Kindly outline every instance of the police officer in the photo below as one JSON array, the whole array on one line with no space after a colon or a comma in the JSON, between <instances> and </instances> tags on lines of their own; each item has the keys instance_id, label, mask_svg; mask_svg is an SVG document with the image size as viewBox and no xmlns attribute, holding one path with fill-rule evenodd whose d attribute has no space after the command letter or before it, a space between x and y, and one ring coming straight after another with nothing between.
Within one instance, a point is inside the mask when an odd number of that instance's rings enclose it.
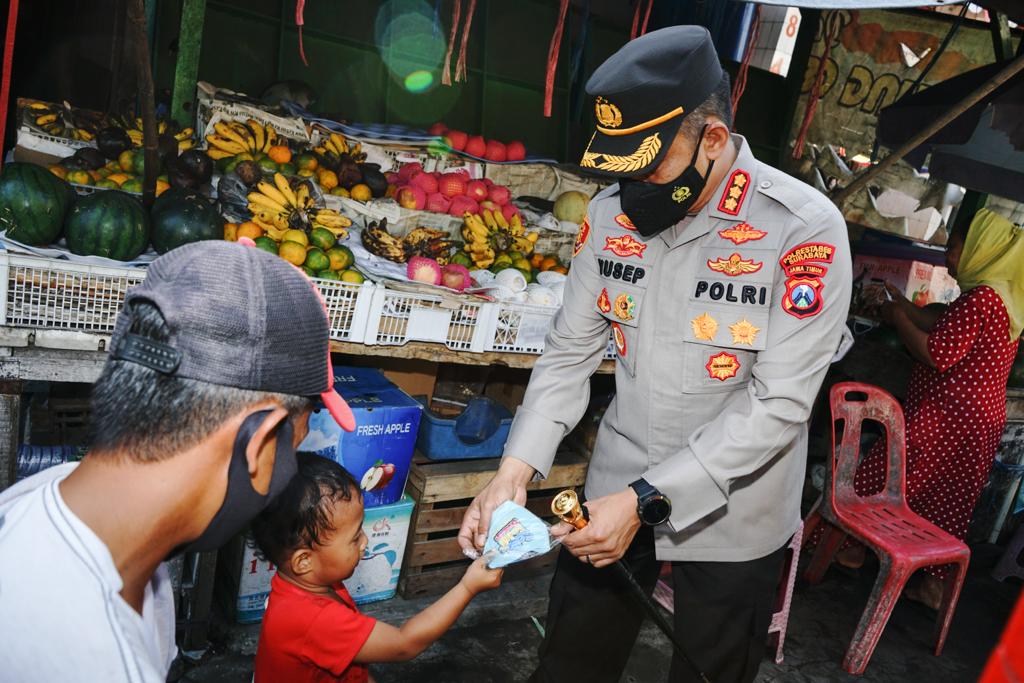
<instances>
[{"instance_id":1,"label":"police officer","mask_svg":"<svg viewBox=\"0 0 1024 683\"><path fill-rule=\"evenodd\" d=\"M589 378L603 359L610 330L616 352L616 395L600 426L585 489L591 524L579 532L559 524L556 533L566 534L551 588L547 628L534 681L618 681L643 620L643 610L606 566L622 558L645 588L652 591L662 561L670 561L675 586L675 635L712 682L753 681L762 658L786 545L799 525L810 410L844 328L852 286L846 227L840 212L818 191L755 159L745 139L732 133L729 85L707 30L686 25L660 30L629 42L596 70L586 88L595 98L596 129L579 165L619 180L594 198L578 234L564 299L513 425L499 472L471 504L459 534L463 548L482 547L492 509L506 499L525 500L525 484L548 473L558 445L582 417L589 401ZM689 669L675 659L668 680L691 681Z\"/></svg>"}]
</instances>

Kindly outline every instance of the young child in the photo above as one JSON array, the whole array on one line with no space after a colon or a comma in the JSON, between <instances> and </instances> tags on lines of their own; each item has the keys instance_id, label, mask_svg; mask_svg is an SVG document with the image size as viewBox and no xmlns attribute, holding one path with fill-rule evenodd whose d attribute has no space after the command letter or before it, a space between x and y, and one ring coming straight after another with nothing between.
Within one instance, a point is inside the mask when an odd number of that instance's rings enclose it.
<instances>
[{"instance_id":1,"label":"young child","mask_svg":"<svg viewBox=\"0 0 1024 683\"><path fill-rule=\"evenodd\" d=\"M447 631L477 593L498 587L503 571L487 569L482 559L472 563L459 583L444 596L397 629L360 613L341 581L351 577L369 541L362 530L363 502L357 482L338 463L314 454L297 453L298 472L289 485L251 525L259 554L277 566L261 630L255 662L255 683L341 681L348 683L371 681L366 664L413 659Z\"/></svg>"}]
</instances>

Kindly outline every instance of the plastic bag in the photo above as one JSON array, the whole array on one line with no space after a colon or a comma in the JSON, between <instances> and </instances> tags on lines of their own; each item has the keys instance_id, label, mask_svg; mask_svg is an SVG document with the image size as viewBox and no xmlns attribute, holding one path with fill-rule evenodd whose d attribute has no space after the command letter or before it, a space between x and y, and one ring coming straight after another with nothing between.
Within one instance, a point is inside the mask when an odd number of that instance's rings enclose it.
<instances>
[{"instance_id":1,"label":"plastic bag","mask_svg":"<svg viewBox=\"0 0 1024 683\"><path fill-rule=\"evenodd\" d=\"M561 540L551 537L548 525L527 509L511 501L507 501L493 511L483 555L487 561L488 567L493 569L500 568L544 554L559 544Z\"/></svg>"}]
</instances>

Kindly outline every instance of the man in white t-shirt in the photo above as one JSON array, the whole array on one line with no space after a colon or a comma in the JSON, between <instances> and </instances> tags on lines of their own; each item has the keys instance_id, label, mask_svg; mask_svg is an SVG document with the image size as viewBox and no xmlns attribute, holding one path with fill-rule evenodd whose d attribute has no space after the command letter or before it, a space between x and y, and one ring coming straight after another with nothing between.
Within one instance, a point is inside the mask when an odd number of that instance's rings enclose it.
<instances>
[{"instance_id":1,"label":"man in white t-shirt","mask_svg":"<svg viewBox=\"0 0 1024 683\"><path fill-rule=\"evenodd\" d=\"M50 468L0 493L0 680L9 681L164 682L175 653L173 596L163 560L179 552L213 550L234 535L278 493L295 473L295 449L304 436L312 402L318 396L343 428L355 428L351 412L332 386L326 309L309 280L285 261L261 251L225 242L202 242L172 251L153 262L144 283L129 291L111 341L110 357L93 389L91 402L92 444L83 462Z\"/></svg>"}]
</instances>

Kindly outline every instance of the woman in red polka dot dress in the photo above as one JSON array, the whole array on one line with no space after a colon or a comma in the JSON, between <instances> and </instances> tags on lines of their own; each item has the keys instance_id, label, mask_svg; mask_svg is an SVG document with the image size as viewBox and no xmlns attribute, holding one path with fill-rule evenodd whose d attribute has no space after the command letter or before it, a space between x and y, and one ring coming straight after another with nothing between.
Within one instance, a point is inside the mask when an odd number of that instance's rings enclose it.
<instances>
[{"instance_id":1,"label":"woman in red polka dot dress","mask_svg":"<svg viewBox=\"0 0 1024 683\"><path fill-rule=\"evenodd\" d=\"M977 213L966 236L953 234L947 247L947 266L961 286L962 295L941 313L919 308L896 292L895 299L882 307L883 318L896 328L915 361L904 408L906 420L907 471L906 494L910 509L963 541L977 500L987 480L1006 422L1006 385L1018 346L1024 312L1024 239L1019 229L998 215L983 209ZM878 444L862 462L856 474L855 487L859 495L871 495L883 489L886 471L885 442ZM938 609L946 567L931 567L923 580L908 587L906 596ZM837 559L846 566L855 566L863 561L864 548L858 544L845 549Z\"/></svg>"}]
</instances>

